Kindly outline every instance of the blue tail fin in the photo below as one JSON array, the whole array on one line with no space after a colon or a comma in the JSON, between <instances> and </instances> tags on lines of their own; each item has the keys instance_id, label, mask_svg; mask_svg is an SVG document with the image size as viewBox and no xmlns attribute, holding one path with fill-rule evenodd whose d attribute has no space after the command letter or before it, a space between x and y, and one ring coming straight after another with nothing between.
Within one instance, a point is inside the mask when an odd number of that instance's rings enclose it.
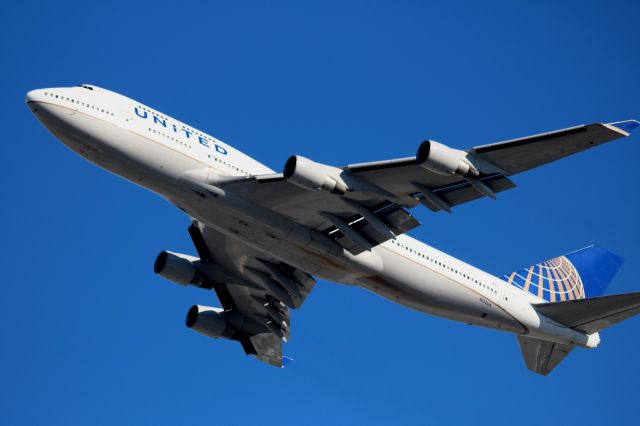
<instances>
[{"instance_id":1,"label":"blue tail fin","mask_svg":"<svg viewBox=\"0 0 640 426\"><path fill-rule=\"evenodd\" d=\"M615 275L623 263L623 259L603 248L593 245L574 252L525 268L502 277L505 281L549 302L556 302L568 300L583 299L587 297L602 296Z\"/></svg>"}]
</instances>

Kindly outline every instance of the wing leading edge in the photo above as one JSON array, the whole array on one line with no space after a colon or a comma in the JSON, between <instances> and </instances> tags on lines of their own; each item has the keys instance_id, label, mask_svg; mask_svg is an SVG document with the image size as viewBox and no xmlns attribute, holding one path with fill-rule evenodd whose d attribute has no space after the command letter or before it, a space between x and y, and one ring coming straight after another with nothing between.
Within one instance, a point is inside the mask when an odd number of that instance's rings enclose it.
<instances>
[{"instance_id":1,"label":"wing leading edge","mask_svg":"<svg viewBox=\"0 0 640 426\"><path fill-rule=\"evenodd\" d=\"M606 124L600 123L589 124L536 135L493 144L475 147L469 151L485 160L490 162L507 171L511 175L531 169L619 138L628 136L639 124L636 120L626 121Z\"/></svg>"},{"instance_id":2,"label":"wing leading edge","mask_svg":"<svg viewBox=\"0 0 640 426\"><path fill-rule=\"evenodd\" d=\"M420 204L435 212L442 211L451 212L453 207L484 197L495 198L498 193L515 187L510 176L628 135L640 125L636 120L607 124L595 123L493 144L478 146L464 151L450 148L434 141L425 141L418 149L416 156L412 157L335 167L320 164L297 156L289 159L282 174L265 175L227 182L225 186L257 204L282 214L299 223L329 235L351 253L357 254L420 225L407 210ZM295 168L307 167L297 176Z\"/></svg>"}]
</instances>

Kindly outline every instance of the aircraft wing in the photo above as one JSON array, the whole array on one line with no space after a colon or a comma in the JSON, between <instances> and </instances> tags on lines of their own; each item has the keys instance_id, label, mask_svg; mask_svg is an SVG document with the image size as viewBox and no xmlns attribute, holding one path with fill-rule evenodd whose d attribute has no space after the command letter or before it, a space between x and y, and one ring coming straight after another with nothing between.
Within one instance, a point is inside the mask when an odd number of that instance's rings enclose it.
<instances>
[{"instance_id":1,"label":"aircraft wing","mask_svg":"<svg viewBox=\"0 0 640 426\"><path fill-rule=\"evenodd\" d=\"M474 147L465 151L453 149L433 141L425 141L418 149L416 156L391 160L334 167L319 164L300 157L289 158L283 174L264 175L228 182L225 187L237 192L253 202L282 214L298 222L331 236L350 252L356 254L418 226L419 222L405 209L421 204L433 211L451 211L452 207L486 196L494 198L497 193L516 186L508 177L627 135L640 124L636 120L607 124L595 123L493 144ZM314 190L314 178L319 180Z\"/></svg>"},{"instance_id":2,"label":"aircraft wing","mask_svg":"<svg viewBox=\"0 0 640 426\"><path fill-rule=\"evenodd\" d=\"M481 158L494 164L511 174L519 173L551 162L627 135L640 124L636 121L630 120L621 122L605 124L600 123L578 126L570 128L503 142L475 147L470 151Z\"/></svg>"},{"instance_id":3,"label":"aircraft wing","mask_svg":"<svg viewBox=\"0 0 640 426\"><path fill-rule=\"evenodd\" d=\"M271 365L282 367L287 360L282 355L282 342L288 340L290 333L290 318L287 306L296 308L301 305L315 284L315 280L310 276L265 254L254 250L248 246L217 231L194 221L189 231L201 261L214 265L224 265L224 271L214 272L212 286L225 312L225 316L237 330L233 338L240 341L245 352Z\"/></svg>"}]
</instances>

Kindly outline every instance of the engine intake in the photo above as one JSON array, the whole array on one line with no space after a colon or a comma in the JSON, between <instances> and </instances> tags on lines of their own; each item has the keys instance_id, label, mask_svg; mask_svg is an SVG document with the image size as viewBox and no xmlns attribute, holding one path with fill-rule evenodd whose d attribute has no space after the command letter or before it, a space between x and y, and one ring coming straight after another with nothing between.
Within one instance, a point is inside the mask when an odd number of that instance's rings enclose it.
<instances>
[{"instance_id":1,"label":"engine intake","mask_svg":"<svg viewBox=\"0 0 640 426\"><path fill-rule=\"evenodd\" d=\"M200 259L195 257L167 251L162 251L157 257L154 264L154 272L166 279L177 284L184 285L194 285L200 287L205 281L205 277L199 272L194 263Z\"/></svg>"},{"instance_id":2,"label":"engine intake","mask_svg":"<svg viewBox=\"0 0 640 426\"><path fill-rule=\"evenodd\" d=\"M450 175L455 174L467 177L475 177L479 176L479 171L468 159L468 153L462 150L454 149L435 141L427 140L421 144L417 151L416 158L417 162L424 168L435 173L445 175Z\"/></svg>"},{"instance_id":3,"label":"engine intake","mask_svg":"<svg viewBox=\"0 0 640 426\"><path fill-rule=\"evenodd\" d=\"M345 172L342 169L317 163L304 157L295 155L289 158L284 165L283 174L284 178L290 182L306 189L322 190L342 195L351 190L341 175Z\"/></svg>"},{"instance_id":4,"label":"engine intake","mask_svg":"<svg viewBox=\"0 0 640 426\"><path fill-rule=\"evenodd\" d=\"M189 310L186 317L186 326L194 331L212 338L231 338L233 334L234 329L225 319L222 315L223 310L219 308L210 307L198 305L194 305Z\"/></svg>"}]
</instances>

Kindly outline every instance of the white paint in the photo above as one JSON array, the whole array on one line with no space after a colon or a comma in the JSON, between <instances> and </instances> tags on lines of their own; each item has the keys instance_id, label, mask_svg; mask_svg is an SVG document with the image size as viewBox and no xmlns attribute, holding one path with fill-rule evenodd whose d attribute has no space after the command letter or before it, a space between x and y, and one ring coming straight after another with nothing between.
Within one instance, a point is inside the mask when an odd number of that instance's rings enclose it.
<instances>
[{"instance_id":1,"label":"white paint","mask_svg":"<svg viewBox=\"0 0 640 426\"><path fill-rule=\"evenodd\" d=\"M323 240L311 230L267 209L249 203L229 192L215 207L200 204L193 192L187 189L196 175L201 183L210 179L267 174L274 173L269 168L218 139L124 96L93 86L35 90L27 93L27 102L38 118L53 134L74 151L97 165L161 195L199 221L227 233L232 219L239 215L252 224L253 234L241 235L227 234L250 246L268 253L307 272L330 280L364 287L393 301L417 310L459 321L558 342L594 348L600 340L597 336L587 336L556 323L538 314L530 305L542 301L494 276L405 235L401 235L359 255L355 256ZM320 254L319 259L311 259L299 250L300 246L308 247ZM277 238L265 238L266 233L272 233Z\"/></svg>"}]
</instances>

